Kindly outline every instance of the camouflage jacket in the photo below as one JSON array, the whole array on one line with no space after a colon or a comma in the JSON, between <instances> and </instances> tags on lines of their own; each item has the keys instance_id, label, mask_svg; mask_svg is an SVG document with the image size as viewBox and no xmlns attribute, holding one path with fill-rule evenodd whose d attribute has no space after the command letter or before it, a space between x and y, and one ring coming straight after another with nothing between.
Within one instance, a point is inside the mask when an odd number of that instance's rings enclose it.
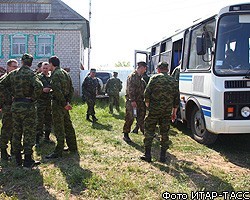
<instances>
[{"instance_id":1,"label":"camouflage jacket","mask_svg":"<svg viewBox=\"0 0 250 200\"><path fill-rule=\"evenodd\" d=\"M74 90L71 78L67 72L63 69L59 67L56 67L54 71L53 71L51 75L51 79L52 97L53 101L55 101L60 105L63 107L65 107L69 101L70 102L71 102L74 92Z\"/></svg>"},{"instance_id":2,"label":"camouflage jacket","mask_svg":"<svg viewBox=\"0 0 250 200\"><path fill-rule=\"evenodd\" d=\"M10 91L10 87L4 87L4 91L2 91L0 98L0 109L4 104L7 105L11 105L12 103L12 96ZM5 73L4 75L0 77L0 80L4 79L8 74L9 73Z\"/></svg>"},{"instance_id":3,"label":"camouflage jacket","mask_svg":"<svg viewBox=\"0 0 250 200\"><path fill-rule=\"evenodd\" d=\"M100 89L100 84L99 86L98 79L96 77L92 78L89 76L87 76L84 80L82 84L82 94L83 94L85 98L95 98L99 89Z\"/></svg>"},{"instance_id":4,"label":"camouflage jacket","mask_svg":"<svg viewBox=\"0 0 250 200\"><path fill-rule=\"evenodd\" d=\"M32 108L32 106L29 102L19 101L15 102L15 99L27 99L35 101L41 94L42 92L42 83L30 68L30 67L26 66L22 66L21 68L14 70L11 72L0 81L0 93L2 93L7 88L12 95L14 99L14 101L12 105L12 111L24 111L30 108Z\"/></svg>"},{"instance_id":5,"label":"camouflage jacket","mask_svg":"<svg viewBox=\"0 0 250 200\"><path fill-rule=\"evenodd\" d=\"M143 101L144 97L144 92L146 85L145 81L143 80L142 76L141 76L136 72L138 71L134 71L128 76L127 81L126 96L125 96L127 100L131 100L131 102L136 101Z\"/></svg>"},{"instance_id":6,"label":"camouflage jacket","mask_svg":"<svg viewBox=\"0 0 250 200\"><path fill-rule=\"evenodd\" d=\"M108 80L106 86L106 92L108 95L112 95L119 94L120 90L121 92L122 86L122 81L118 78L113 77L109 79Z\"/></svg>"},{"instance_id":7,"label":"camouflage jacket","mask_svg":"<svg viewBox=\"0 0 250 200\"><path fill-rule=\"evenodd\" d=\"M51 88L51 77L49 76L44 75L43 73L39 73L38 76L39 80L42 82L43 86L43 88ZM51 99L51 93L47 93L43 92L40 96L39 99L43 100L47 100Z\"/></svg>"},{"instance_id":8,"label":"camouflage jacket","mask_svg":"<svg viewBox=\"0 0 250 200\"><path fill-rule=\"evenodd\" d=\"M149 112L150 112L162 115L170 115L173 107L176 108L179 106L179 92L178 85L177 81L166 73L160 73L151 77L149 82L145 90L145 102L149 102Z\"/></svg>"}]
</instances>

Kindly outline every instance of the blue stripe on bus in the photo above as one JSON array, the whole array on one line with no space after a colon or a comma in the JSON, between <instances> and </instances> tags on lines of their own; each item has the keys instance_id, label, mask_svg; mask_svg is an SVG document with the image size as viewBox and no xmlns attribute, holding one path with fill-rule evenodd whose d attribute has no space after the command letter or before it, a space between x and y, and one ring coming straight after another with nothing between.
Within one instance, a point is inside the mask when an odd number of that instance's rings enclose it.
<instances>
[{"instance_id":1,"label":"blue stripe on bus","mask_svg":"<svg viewBox=\"0 0 250 200\"><path fill-rule=\"evenodd\" d=\"M188 75L180 74L179 80L186 81L192 81L192 75Z\"/></svg>"},{"instance_id":2,"label":"blue stripe on bus","mask_svg":"<svg viewBox=\"0 0 250 200\"><path fill-rule=\"evenodd\" d=\"M202 105L201 104L202 110L204 115L208 117L211 117L211 107L206 106Z\"/></svg>"},{"instance_id":3,"label":"blue stripe on bus","mask_svg":"<svg viewBox=\"0 0 250 200\"><path fill-rule=\"evenodd\" d=\"M202 109L209 110L211 111L211 108L206 106L202 105Z\"/></svg>"},{"instance_id":4,"label":"blue stripe on bus","mask_svg":"<svg viewBox=\"0 0 250 200\"><path fill-rule=\"evenodd\" d=\"M208 117L211 117L211 112L209 111L203 110L203 114Z\"/></svg>"}]
</instances>

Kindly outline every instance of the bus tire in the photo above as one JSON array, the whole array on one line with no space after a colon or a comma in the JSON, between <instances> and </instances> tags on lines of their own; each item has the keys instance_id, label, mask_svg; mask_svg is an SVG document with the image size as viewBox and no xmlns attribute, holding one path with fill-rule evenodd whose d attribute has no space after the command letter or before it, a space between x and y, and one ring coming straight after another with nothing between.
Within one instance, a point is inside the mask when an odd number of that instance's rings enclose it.
<instances>
[{"instance_id":1,"label":"bus tire","mask_svg":"<svg viewBox=\"0 0 250 200\"><path fill-rule=\"evenodd\" d=\"M208 145L213 144L216 140L218 135L216 134L211 133L206 129L205 120L202 112L198 107L194 107L194 108L191 114L191 129L194 139L198 142L202 144Z\"/></svg>"}]
</instances>

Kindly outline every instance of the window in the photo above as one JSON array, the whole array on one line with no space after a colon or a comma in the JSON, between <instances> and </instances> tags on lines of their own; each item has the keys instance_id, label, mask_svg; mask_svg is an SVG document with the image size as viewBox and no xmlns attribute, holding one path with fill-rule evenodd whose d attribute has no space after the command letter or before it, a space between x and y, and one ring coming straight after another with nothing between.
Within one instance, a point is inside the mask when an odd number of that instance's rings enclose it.
<instances>
[{"instance_id":1,"label":"window","mask_svg":"<svg viewBox=\"0 0 250 200\"><path fill-rule=\"evenodd\" d=\"M189 69L193 69L200 70L209 69L211 66L211 61L212 41L213 36L214 38L215 26L215 22L214 20L202 24L194 28L191 33L191 38L190 55L189 53L190 57L188 68ZM206 35L207 37L206 43L207 42L208 42L206 46L207 46L207 51L205 55L199 55L197 54L196 45L196 40L198 36L203 36Z\"/></svg>"},{"instance_id":2,"label":"window","mask_svg":"<svg viewBox=\"0 0 250 200\"><path fill-rule=\"evenodd\" d=\"M49 57L53 55L54 53L54 35L37 35L36 37L35 35L36 45L36 52L35 56L38 58Z\"/></svg>"},{"instance_id":3,"label":"window","mask_svg":"<svg viewBox=\"0 0 250 200\"><path fill-rule=\"evenodd\" d=\"M11 44L10 53L10 57L16 57L21 56L25 53L27 52L28 36L23 34L17 34L13 35L10 35L10 46Z\"/></svg>"}]
</instances>

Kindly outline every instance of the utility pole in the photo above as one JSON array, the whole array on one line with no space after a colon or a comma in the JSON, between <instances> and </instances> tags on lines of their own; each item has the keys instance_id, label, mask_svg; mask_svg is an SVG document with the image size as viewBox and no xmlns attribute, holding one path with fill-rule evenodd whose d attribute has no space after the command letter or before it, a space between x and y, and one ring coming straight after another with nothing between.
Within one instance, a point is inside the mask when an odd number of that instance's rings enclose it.
<instances>
[{"instance_id":1,"label":"utility pole","mask_svg":"<svg viewBox=\"0 0 250 200\"><path fill-rule=\"evenodd\" d=\"M92 15L91 10L91 0L89 0L89 20L88 18L89 22L89 34L90 32L89 36L89 40L88 55L88 68L90 71L91 66L90 68L90 61L91 47L91 27L90 29L91 25L90 27L91 23L91 13Z\"/></svg>"}]
</instances>

